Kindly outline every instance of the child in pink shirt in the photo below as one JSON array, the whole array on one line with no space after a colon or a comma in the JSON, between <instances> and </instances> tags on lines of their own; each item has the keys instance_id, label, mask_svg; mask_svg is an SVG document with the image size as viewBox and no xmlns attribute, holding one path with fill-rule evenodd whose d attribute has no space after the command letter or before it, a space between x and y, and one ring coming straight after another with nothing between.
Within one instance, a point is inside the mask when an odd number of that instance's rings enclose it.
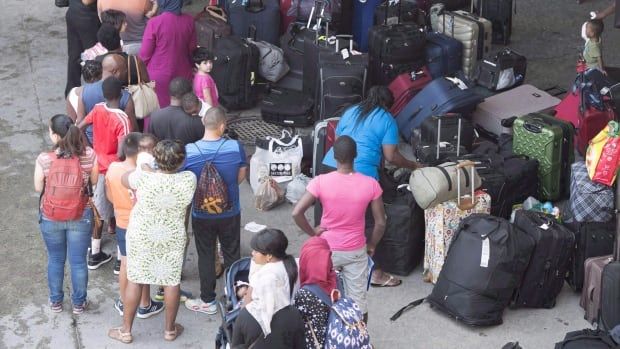
<instances>
[{"instance_id":1,"label":"child in pink shirt","mask_svg":"<svg viewBox=\"0 0 620 349\"><path fill-rule=\"evenodd\" d=\"M194 76L193 85L194 92L198 98L210 107L217 107L219 104L218 97L219 99L217 88L214 80L209 74L213 67L213 56L210 51L203 47L198 47L194 52L192 58L197 71Z\"/></svg>"}]
</instances>

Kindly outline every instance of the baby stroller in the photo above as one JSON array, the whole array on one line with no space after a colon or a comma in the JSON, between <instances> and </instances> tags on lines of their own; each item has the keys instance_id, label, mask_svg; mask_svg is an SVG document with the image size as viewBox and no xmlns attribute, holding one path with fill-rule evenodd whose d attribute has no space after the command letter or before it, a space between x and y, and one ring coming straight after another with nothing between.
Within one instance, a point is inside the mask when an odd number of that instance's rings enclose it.
<instances>
[{"instance_id":1,"label":"baby stroller","mask_svg":"<svg viewBox=\"0 0 620 349\"><path fill-rule=\"evenodd\" d=\"M240 309L239 304L242 299L237 299L237 294L235 286L239 281L244 283L248 283L251 260L251 257L245 257L233 263L230 267L225 270L225 282L224 289L225 295L222 296L218 302L219 311L222 318L222 323L216 336L215 345L215 349L229 349L232 341L232 333L233 325L239 313Z\"/></svg>"}]
</instances>

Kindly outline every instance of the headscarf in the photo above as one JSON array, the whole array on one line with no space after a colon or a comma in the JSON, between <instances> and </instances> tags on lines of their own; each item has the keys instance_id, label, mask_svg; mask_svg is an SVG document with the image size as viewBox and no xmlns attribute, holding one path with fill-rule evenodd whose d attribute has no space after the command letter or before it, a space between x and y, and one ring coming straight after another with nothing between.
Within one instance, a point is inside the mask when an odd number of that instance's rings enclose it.
<instances>
[{"instance_id":1,"label":"headscarf","mask_svg":"<svg viewBox=\"0 0 620 349\"><path fill-rule=\"evenodd\" d=\"M158 0L159 13L170 12L179 15L181 14L181 9L183 4L183 0Z\"/></svg>"},{"instance_id":2,"label":"headscarf","mask_svg":"<svg viewBox=\"0 0 620 349\"><path fill-rule=\"evenodd\" d=\"M250 266L249 281L252 291L252 301L245 306L247 310L259 324L265 337L271 333L271 321L275 313L291 304L291 296L289 278L284 265L282 261L267 263L263 265L259 265L252 261Z\"/></svg>"},{"instance_id":3,"label":"headscarf","mask_svg":"<svg viewBox=\"0 0 620 349\"><path fill-rule=\"evenodd\" d=\"M312 237L304 243L301 249L300 260L300 283L301 287L310 284L316 284L324 290L328 296L332 290L336 288L336 274L333 268L333 264L331 258L332 253L326 240L320 237Z\"/></svg>"}]
</instances>

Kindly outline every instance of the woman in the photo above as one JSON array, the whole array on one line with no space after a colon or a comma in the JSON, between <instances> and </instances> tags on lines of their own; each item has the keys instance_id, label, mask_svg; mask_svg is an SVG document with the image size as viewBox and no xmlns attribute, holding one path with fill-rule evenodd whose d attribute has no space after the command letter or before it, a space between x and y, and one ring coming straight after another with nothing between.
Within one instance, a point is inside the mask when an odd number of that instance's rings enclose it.
<instances>
[{"instance_id":1,"label":"woman","mask_svg":"<svg viewBox=\"0 0 620 349\"><path fill-rule=\"evenodd\" d=\"M327 323L330 311L330 302L326 302L321 299L329 300L332 290L336 289L337 283L336 276L332 263L330 247L326 240L320 237L311 237L306 241L302 247L300 257L300 266L299 270L301 287L295 296L295 305L301 314L305 325L305 348L309 349L324 348L325 335L327 328Z\"/></svg>"},{"instance_id":2,"label":"woman","mask_svg":"<svg viewBox=\"0 0 620 349\"><path fill-rule=\"evenodd\" d=\"M161 109L170 105L170 97L168 91L170 81L176 77L183 77L191 81L193 65L191 55L197 44L193 18L186 14L181 14L182 0L158 0L160 14L148 21L143 37L139 56L146 65L151 79L156 80L156 91Z\"/></svg>"},{"instance_id":3,"label":"woman","mask_svg":"<svg viewBox=\"0 0 620 349\"><path fill-rule=\"evenodd\" d=\"M133 341L131 330L143 287L150 284L163 285L165 289L164 301L166 309L164 339L173 342L183 331L184 327L175 322L179 304L181 271L184 257L184 251L187 238L184 225L185 211L193 196L196 185L196 179L192 172L187 171L177 172L185 160L185 150L181 144L170 140L163 140L154 147L153 154L158 170L154 172L143 171L139 176L124 176L130 188L136 191L137 202L131 212L126 234L127 270L128 282L125 291L123 325L109 330L108 335L112 338L128 344Z\"/></svg>"},{"instance_id":4,"label":"woman","mask_svg":"<svg viewBox=\"0 0 620 349\"><path fill-rule=\"evenodd\" d=\"M397 125L393 117L388 111L393 103L393 96L386 86L373 86L369 91L366 99L360 103L349 108L344 112L337 125L336 132L337 137L344 135L350 136L357 144L357 156L354 161L354 170L379 180L379 170L382 166L383 159L400 168L416 169L420 167L418 163L407 159L398 151L399 135ZM382 271L380 265L375 265L371 280L372 286L383 287L392 287L400 285L402 281ZM325 156L323 163L322 173L335 171L336 163L332 147ZM366 226L367 238L374 224L370 208L366 213ZM321 217L320 212L315 212L315 217Z\"/></svg>"},{"instance_id":5,"label":"woman","mask_svg":"<svg viewBox=\"0 0 620 349\"><path fill-rule=\"evenodd\" d=\"M243 300L244 306L235 322L233 329L232 348L273 349L302 349L304 340L303 335L304 327L300 313L290 304L298 274L295 258L285 252L289 241L281 230L273 229L266 229L253 236L251 241L252 253L252 260L249 276L250 286Z\"/></svg>"},{"instance_id":6,"label":"woman","mask_svg":"<svg viewBox=\"0 0 620 349\"><path fill-rule=\"evenodd\" d=\"M91 84L101 79L102 71L102 67L100 62L93 60L87 60L82 68L82 76L86 84ZM74 121L77 120L78 106L79 100L81 97L83 86L79 86L71 89L66 99L66 103L67 115L73 119Z\"/></svg>"},{"instance_id":7,"label":"woman","mask_svg":"<svg viewBox=\"0 0 620 349\"><path fill-rule=\"evenodd\" d=\"M86 195L89 182L95 184L98 177L98 168L95 154L92 148L87 146L79 129L68 116L59 114L52 117L49 127L49 135L54 145L52 151L40 153L36 160L34 176L34 184L36 192L41 192L48 188L47 193L43 192L41 199L39 224L48 254L48 284L50 295L50 307L52 312L61 312L63 308L63 286L65 261L68 255L71 272L73 313L78 315L83 312L87 304L87 297L88 271L86 263L87 250L90 244L93 220L93 210L87 203L88 199ZM75 159L75 164L79 165L82 177L81 190L75 197L77 205L75 212L76 219L66 220L56 220L50 217L56 213L53 209L55 195L51 192L59 185L57 168L53 162L66 159ZM55 178L49 180L50 168Z\"/></svg>"}]
</instances>

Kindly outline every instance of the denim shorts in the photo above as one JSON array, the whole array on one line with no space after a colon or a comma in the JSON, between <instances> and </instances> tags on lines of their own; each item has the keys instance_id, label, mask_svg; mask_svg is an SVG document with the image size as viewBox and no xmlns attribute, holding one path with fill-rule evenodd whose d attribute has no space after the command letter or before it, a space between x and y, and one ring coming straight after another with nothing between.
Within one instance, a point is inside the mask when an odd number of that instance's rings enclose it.
<instances>
[{"instance_id":1,"label":"denim shorts","mask_svg":"<svg viewBox=\"0 0 620 349\"><path fill-rule=\"evenodd\" d=\"M126 256L126 229L121 228L117 226L115 229L115 233L117 241L117 242L121 256Z\"/></svg>"}]
</instances>

